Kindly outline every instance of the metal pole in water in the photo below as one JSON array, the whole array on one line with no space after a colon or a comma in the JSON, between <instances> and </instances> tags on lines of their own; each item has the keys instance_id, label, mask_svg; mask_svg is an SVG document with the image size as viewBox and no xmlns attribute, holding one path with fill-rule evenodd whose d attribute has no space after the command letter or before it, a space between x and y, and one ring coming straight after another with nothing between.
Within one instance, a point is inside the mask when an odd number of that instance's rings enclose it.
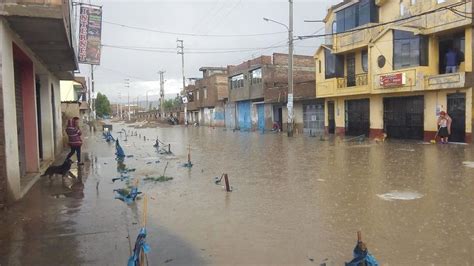
<instances>
[{"instance_id":1,"label":"metal pole in water","mask_svg":"<svg viewBox=\"0 0 474 266\"><path fill-rule=\"evenodd\" d=\"M168 153L171 153L171 144L168 144Z\"/></svg>"},{"instance_id":2,"label":"metal pole in water","mask_svg":"<svg viewBox=\"0 0 474 266\"><path fill-rule=\"evenodd\" d=\"M228 174L226 173L225 172L224 177L226 190L227 192L231 192L231 191L228 178Z\"/></svg>"}]
</instances>

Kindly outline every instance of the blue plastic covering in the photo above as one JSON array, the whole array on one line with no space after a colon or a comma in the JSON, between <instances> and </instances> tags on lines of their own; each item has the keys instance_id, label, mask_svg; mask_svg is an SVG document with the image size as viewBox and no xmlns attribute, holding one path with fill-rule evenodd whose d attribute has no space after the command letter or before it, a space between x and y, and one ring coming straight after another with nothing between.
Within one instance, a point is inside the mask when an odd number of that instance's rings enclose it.
<instances>
[{"instance_id":1,"label":"blue plastic covering","mask_svg":"<svg viewBox=\"0 0 474 266\"><path fill-rule=\"evenodd\" d=\"M146 237L147 235L146 228L141 228L137 237L134 247L133 252L128 261L127 266L137 266L142 265L140 259L140 252L142 251L146 254L150 251L150 247L149 246L146 242Z\"/></svg>"},{"instance_id":2,"label":"blue plastic covering","mask_svg":"<svg viewBox=\"0 0 474 266\"><path fill-rule=\"evenodd\" d=\"M251 102L249 101L240 101L242 102L237 102L238 122L238 126L241 130L248 131L251 129Z\"/></svg>"},{"instance_id":3,"label":"blue plastic covering","mask_svg":"<svg viewBox=\"0 0 474 266\"><path fill-rule=\"evenodd\" d=\"M130 204L134 202L138 195L142 193L143 192L139 192L137 187L132 187L130 192L127 195L124 189L115 189L114 192L116 193L115 198L123 201L128 204Z\"/></svg>"},{"instance_id":4,"label":"blue plastic covering","mask_svg":"<svg viewBox=\"0 0 474 266\"><path fill-rule=\"evenodd\" d=\"M257 105L258 117L258 129L260 130L264 130L265 128L265 123L264 108L264 104L259 104Z\"/></svg>"},{"instance_id":5,"label":"blue plastic covering","mask_svg":"<svg viewBox=\"0 0 474 266\"><path fill-rule=\"evenodd\" d=\"M125 154L121 146L120 145L118 140L116 140L116 152L115 154L117 158L124 158L125 156Z\"/></svg>"},{"instance_id":6,"label":"blue plastic covering","mask_svg":"<svg viewBox=\"0 0 474 266\"><path fill-rule=\"evenodd\" d=\"M353 251L353 260L352 260L344 265L348 266L360 266L358 265L364 261L366 266L377 266L379 265L376 259L369 253L367 249L365 250L360 249L359 244L360 243L357 243Z\"/></svg>"},{"instance_id":7,"label":"blue plastic covering","mask_svg":"<svg viewBox=\"0 0 474 266\"><path fill-rule=\"evenodd\" d=\"M111 131L107 131L103 133L103 136L107 143L108 142L115 141L115 140L111 133L109 132Z\"/></svg>"}]
</instances>

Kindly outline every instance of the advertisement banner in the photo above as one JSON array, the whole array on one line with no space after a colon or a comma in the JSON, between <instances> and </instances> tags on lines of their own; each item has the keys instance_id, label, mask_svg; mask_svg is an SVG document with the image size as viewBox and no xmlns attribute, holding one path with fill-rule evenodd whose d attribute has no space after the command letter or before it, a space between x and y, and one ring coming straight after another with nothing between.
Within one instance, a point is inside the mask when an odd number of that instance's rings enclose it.
<instances>
[{"instance_id":1,"label":"advertisement banner","mask_svg":"<svg viewBox=\"0 0 474 266\"><path fill-rule=\"evenodd\" d=\"M405 73L394 73L396 74L392 74L384 75L380 76L380 85L383 87L393 87L402 86L406 84L406 78Z\"/></svg>"},{"instance_id":2,"label":"advertisement banner","mask_svg":"<svg viewBox=\"0 0 474 266\"><path fill-rule=\"evenodd\" d=\"M80 12L79 42L78 59L79 63L95 65L100 65L101 43L101 36L102 14L102 9L94 7L81 7Z\"/></svg>"}]
</instances>

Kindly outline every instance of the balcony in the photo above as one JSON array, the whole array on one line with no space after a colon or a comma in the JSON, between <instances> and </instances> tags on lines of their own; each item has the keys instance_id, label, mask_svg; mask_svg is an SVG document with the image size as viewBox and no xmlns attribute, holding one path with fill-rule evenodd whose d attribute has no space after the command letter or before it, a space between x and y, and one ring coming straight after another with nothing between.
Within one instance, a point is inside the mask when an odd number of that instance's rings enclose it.
<instances>
[{"instance_id":1,"label":"balcony","mask_svg":"<svg viewBox=\"0 0 474 266\"><path fill-rule=\"evenodd\" d=\"M471 85L471 81L466 81L466 72L459 72L455 73L450 73L435 75L429 75L424 77L424 86L425 90L437 90L444 89L463 88Z\"/></svg>"},{"instance_id":2,"label":"balcony","mask_svg":"<svg viewBox=\"0 0 474 266\"><path fill-rule=\"evenodd\" d=\"M76 42L73 34L74 28L71 19L72 6L70 0L5 0L0 3L0 12L6 19L12 29L22 40L41 60L47 67L51 71L61 79L70 79L73 77L72 72L78 68L76 57Z\"/></svg>"},{"instance_id":3,"label":"balcony","mask_svg":"<svg viewBox=\"0 0 474 266\"><path fill-rule=\"evenodd\" d=\"M421 34L428 35L452 29L472 25L472 16L462 14L471 14L473 10L471 1L462 3L462 1L456 1L460 3L453 7L452 11L448 9L440 9L447 6L453 5L455 1L446 1L446 3L438 4L434 5L420 1L419 3L411 7L408 11L409 14L417 14L436 9L440 10L439 11L399 22L397 25L400 26L415 28L420 29Z\"/></svg>"},{"instance_id":4,"label":"balcony","mask_svg":"<svg viewBox=\"0 0 474 266\"><path fill-rule=\"evenodd\" d=\"M342 33L334 35L333 46L336 53L341 53L345 52L364 47L368 45L371 39L372 39L380 33L383 28L381 27L376 27L368 29L363 29L346 33ZM361 26L361 29L375 24L372 23Z\"/></svg>"},{"instance_id":5,"label":"balcony","mask_svg":"<svg viewBox=\"0 0 474 266\"><path fill-rule=\"evenodd\" d=\"M325 81L316 83L316 98L331 97L344 96L355 95L366 94L370 93L370 89L368 85L368 73L362 73L352 76L348 76L341 78L337 78L329 79Z\"/></svg>"}]
</instances>

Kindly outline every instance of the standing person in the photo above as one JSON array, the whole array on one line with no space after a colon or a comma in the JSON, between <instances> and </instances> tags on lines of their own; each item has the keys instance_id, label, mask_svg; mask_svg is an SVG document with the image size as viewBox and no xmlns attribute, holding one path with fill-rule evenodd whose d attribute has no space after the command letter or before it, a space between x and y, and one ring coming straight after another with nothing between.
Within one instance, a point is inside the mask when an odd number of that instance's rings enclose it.
<instances>
[{"instance_id":1,"label":"standing person","mask_svg":"<svg viewBox=\"0 0 474 266\"><path fill-rule=\"evenodd\" d=\"M81 162L81 148L82 144L81 135L82 134L79 128L79 119L78 117L74 117L73 119L68 120L67 129L66 127L66 132L68 136L69 144L71 150L67 156L67 159L69 159L76 153L78 165L82 165L85 164Z\"/></svg>"},{"instance_id":2,"label":"standing person","mask_svg":"<svg viewBox=\"0 0 474 266\"><path fill-rule=\"evenodd\" d=\"M458 55L456 51L455 51L451 48L449 48L449 49L445 56L446 68L445 74L446 73L455 73L457 72L457 68L459 61Z\"/></svg>"},{"instance_id":3,"label":"standing person","mask_svg":"<svg viewBox=\"0 0 474 266\"><path fill-rule=\"evenodd\" d=\"M445 111L441 111L437 123L439 128L438 133L438 135L441 139L441 143L443 144L448 143L448 138L451 132L451 123L452 119L449 116Z\"/></svg>"}]
</instances>

